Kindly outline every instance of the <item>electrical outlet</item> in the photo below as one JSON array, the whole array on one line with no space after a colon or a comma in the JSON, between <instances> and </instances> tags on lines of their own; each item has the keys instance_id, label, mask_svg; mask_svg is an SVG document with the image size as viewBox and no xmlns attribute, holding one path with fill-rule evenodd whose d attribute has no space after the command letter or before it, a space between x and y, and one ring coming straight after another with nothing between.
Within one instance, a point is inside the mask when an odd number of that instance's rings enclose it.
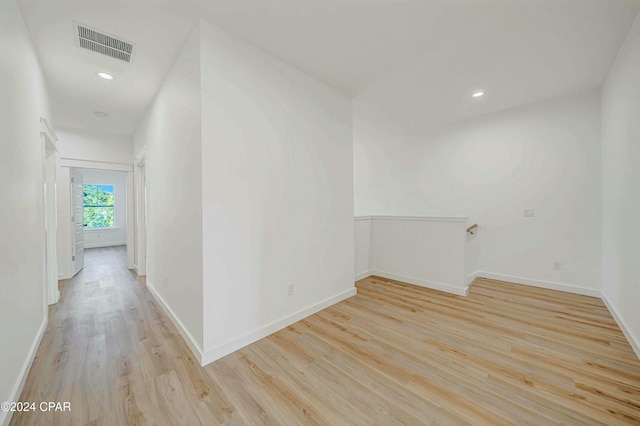
<instances>
[{"instance_id":1,"label":"electrical outlet","mask_svg":"<svg viewBox=\"0 0 640 426\"><path fill-rule=\"evenodd\" d=\"M289 284L288 287L288 296L292 296L294 293L294 284Z\"/></svg>"},{"instance_id":2,"label":"electrical outlet","mask_svg":"<svg viewBox=\"0 0 640 426\"><path fill-rule=\"evenodd\" d=\"M561 270L562 268L562 262L558 261L554 261L553 264L553 269L557 270Z\"/></svg>"},{"instance_id":3,"label":"electrical outlet","mask_svg":"<svg viewBox=\"0 0 640 426\"><path fill-rule=\"evenodd\" d=\"M523 217L535 217L535 209L524 209L523 212Z\"/></svg>"}]
</instances>

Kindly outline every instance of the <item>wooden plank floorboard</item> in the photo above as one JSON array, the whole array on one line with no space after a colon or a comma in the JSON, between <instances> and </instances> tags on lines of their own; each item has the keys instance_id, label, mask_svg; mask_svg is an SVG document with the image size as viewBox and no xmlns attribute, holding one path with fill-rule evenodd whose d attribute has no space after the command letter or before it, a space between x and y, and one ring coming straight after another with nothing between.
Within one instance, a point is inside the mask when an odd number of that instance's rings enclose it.
<instances>
[{"instance_id":1,"label":"wooden plank floorboard","mask_svg":"<svg viewBox=\"0 0 640 426\"><path fill-rule=\"evenodd\" d=\"M640 425L640 362L600 299L486 279L477 279L466 298L372 276L357 283L358 294L202 368L198 363L167 316L155 302L143 283L126 269L126 255L122 247L86 250L86 268L71 280L61 283L61 302L50 310L50 321L21 396L20 401L70 401L71 413L39 412L13 414L11 425L182 425L205 424L254 425L354 425L437 424L444 425L557 424Z\"/></svg>"}]
</instances>

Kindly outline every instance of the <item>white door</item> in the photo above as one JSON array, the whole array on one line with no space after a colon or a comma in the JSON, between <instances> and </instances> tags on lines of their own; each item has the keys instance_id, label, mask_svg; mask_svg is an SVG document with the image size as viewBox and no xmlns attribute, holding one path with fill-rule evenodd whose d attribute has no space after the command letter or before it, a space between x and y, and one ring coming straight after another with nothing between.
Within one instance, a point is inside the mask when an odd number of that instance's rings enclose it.
<instances>
[{"instance_id":1,"label":"white door","mask_svg":"<svg viewBox=\"0 0 640 426\"><path fill-rule=\"evenodd\" d=\"M73 246L72 260L73 266L73 275L77 274L84 266L84 225L83 202L83 177L81 172L73 168L71 171L72 218Z\"/></svg>"}]
</instances>

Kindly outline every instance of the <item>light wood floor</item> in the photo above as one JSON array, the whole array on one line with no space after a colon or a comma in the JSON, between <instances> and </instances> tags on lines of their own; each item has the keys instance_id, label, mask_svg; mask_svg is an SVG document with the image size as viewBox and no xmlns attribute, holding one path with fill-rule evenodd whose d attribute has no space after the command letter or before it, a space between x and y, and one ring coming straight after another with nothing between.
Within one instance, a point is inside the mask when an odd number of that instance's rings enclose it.
<instances>
[{"instance_id":1,"label":"light wood floor","mask_svg":"<svg viewBox=\"0 0 640 426\"><path fill-rule=\"evenodd\" d=\"M85 270L64 287L60 304L51 310L51 321L21 397L21 401L71 401L72 413L15 413L12 425L86 424L97 425L142 424L302 424L477 424L586 424L591 425L640 424L640 363L604 305L597 299L483 279L476 282L467 299L374 277L359 281L357 295L201 369L169 320L127 268L123 249L87 250Z\"/></svg>"}]
</instances>

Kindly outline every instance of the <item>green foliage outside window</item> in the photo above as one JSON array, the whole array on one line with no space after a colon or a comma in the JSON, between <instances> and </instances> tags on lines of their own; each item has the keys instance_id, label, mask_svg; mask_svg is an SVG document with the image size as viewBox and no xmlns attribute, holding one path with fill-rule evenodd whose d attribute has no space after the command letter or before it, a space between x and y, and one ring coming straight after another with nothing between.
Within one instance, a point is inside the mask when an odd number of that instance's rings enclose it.
<instances>
[{"instance_id":1,"label":"green foliage outside window","mask_svg":"<svg viewBox=\"0 0 640 426\"><path fill-rule=\"evenodd\" d=\"M83 196L84 226L87 228L102 228L114 226L114 187L107 185L83 185Z\"/></svg>"}]
</instances>

